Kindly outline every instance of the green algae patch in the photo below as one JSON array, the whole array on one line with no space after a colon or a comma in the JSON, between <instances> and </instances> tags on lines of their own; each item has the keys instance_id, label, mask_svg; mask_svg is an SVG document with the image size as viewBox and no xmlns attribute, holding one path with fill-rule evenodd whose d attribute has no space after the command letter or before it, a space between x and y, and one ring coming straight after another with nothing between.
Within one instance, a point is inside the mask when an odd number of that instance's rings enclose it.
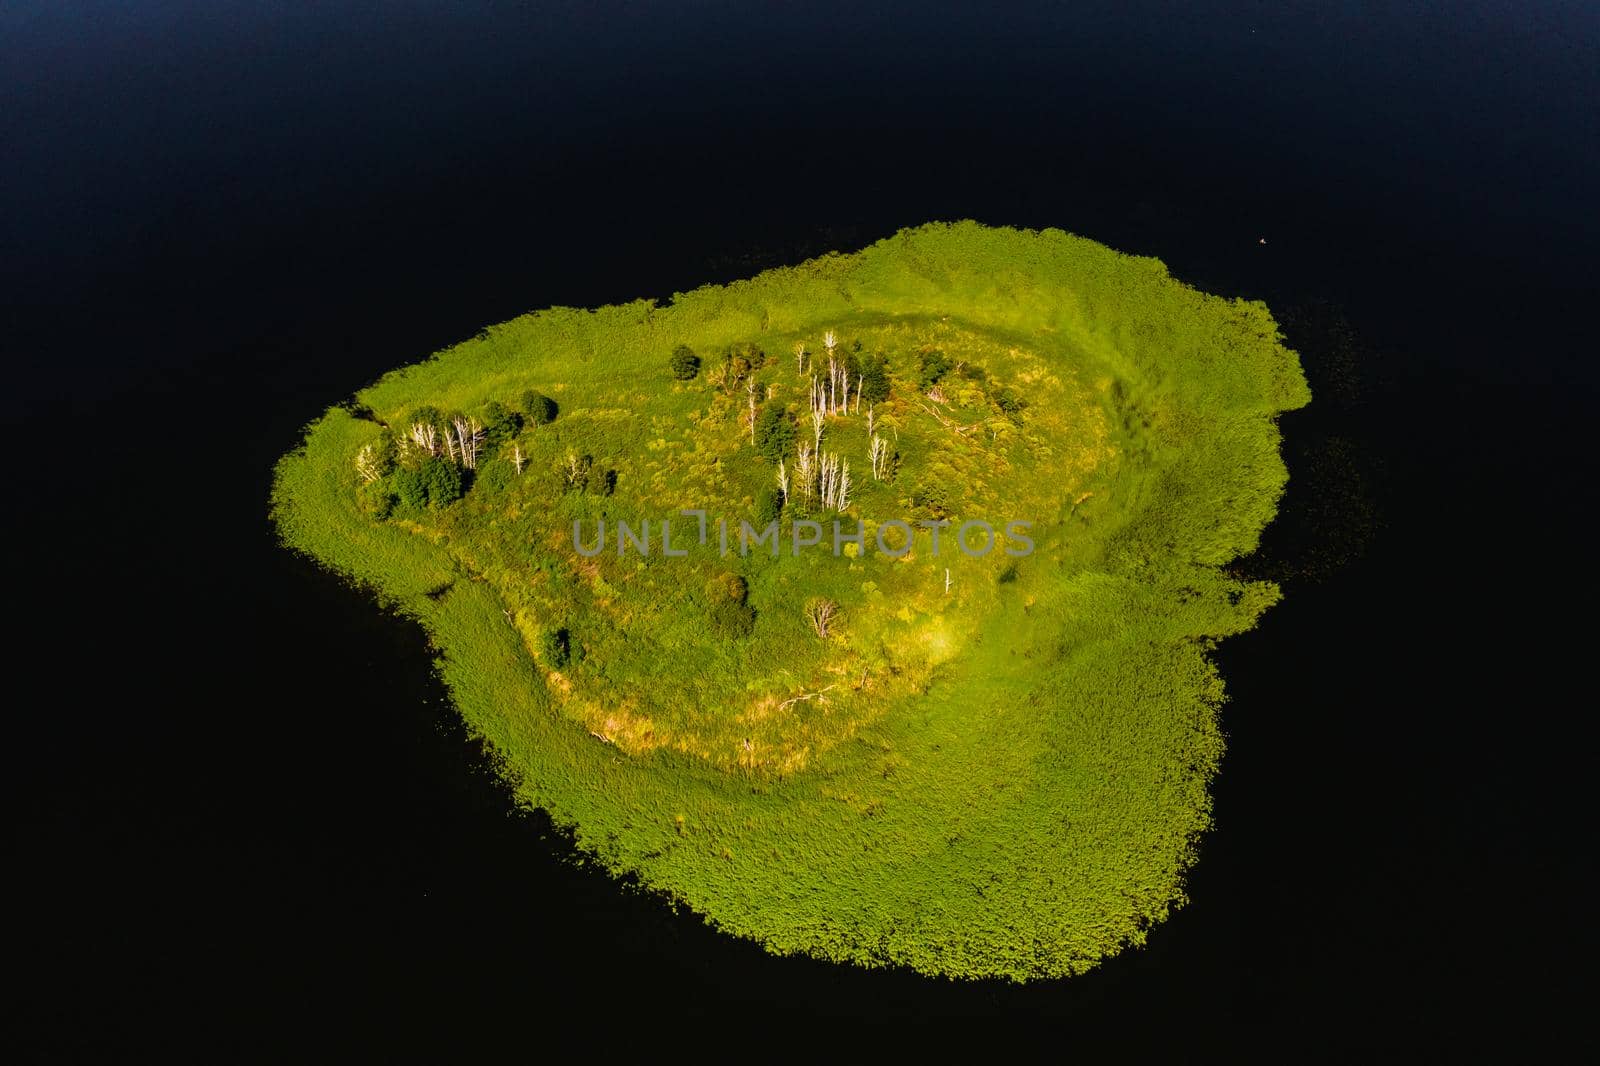
<instances>
[{"instance_id":1,"label":"green algae patch","mask_svg":"<svg viewBox=\"0 0 1600 1066\"><path fill-rule=\"evenodd\" d=\"M912 228L852 255L831 255L729 285L590 311L557 308L521 317L386 377L322 416L277 470L271 507L282 541L365 587L427 628L458 711L490 747L520 803L545 809L600 861L772 951L962 977L1038 978L1077 973L1144 937L1177 905L1210 815L1209 782L1220 764L1222 682L1208 656L1218 639L1249 629L1280 594L1273 584L1240 580L1226 565L1254 548L1286 485L1275 417L1310 400L1299 365L1263 304L1206 296L1172 279L1158 260L1125 256L1078 236L958 224Z\"/></svg>"}]
</instances>

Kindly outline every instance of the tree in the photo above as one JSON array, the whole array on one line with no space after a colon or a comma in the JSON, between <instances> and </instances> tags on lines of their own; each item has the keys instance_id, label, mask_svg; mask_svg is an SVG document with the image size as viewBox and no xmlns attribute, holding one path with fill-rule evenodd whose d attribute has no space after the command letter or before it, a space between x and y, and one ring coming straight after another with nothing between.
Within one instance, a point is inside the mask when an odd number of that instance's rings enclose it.
<instances>
[{"instance_id":1,"label":"tree","mask_svg":"<svg viewBox=\"0 0 1600 1066\"><path fill-rule=\"evenodd\" d=\"M468 470L476 469L477 459L485 445L486 435L484 428L475 417L457 415L452 418L446 434L447 448L453 458Z\"/></svg>"},{"instance_id":2,"label":"tree","mask_svg":"<svg viewBox=\"0 0 1600 1066\"><path fill-rule=\"evenodd\" d=\"M571 490L586 491L593 464L592 456L585 454L580 456L570 452L558 468L565 488Z\"/></svg>"},{"instance_id":3,"label":"tree","mask_svg":"<svg viewBox=\"0 0 1600 1066\"><path fill-rule=\"evenodd\" d=\"M925 392L933 386L950 371L952 365L945 353L938 349L930 349L921 352L919 371L919 388Z\"/></svg>"},{"instance_id":4,"label":"tree","mask_svg":"<svg viewBox=\"0 0 1600 1066\"><path fill-rule=\"evenodd\" d=\"M789 454L794 447L797 432L795 422L786 409L775 402L761 407L755 422L754 433L755 447L758 453L770 462L777 462Z\"/></svg>"},{"instance_id":5,"label":"tree","mask_svg":"<svg viewBox=\"0 0 1600 1066\"><path fill-rule=\"evenodd\" d=\"M911 501L913 505L927 512L936 518L948 518L951 512L948 486L936 473L928 473L913 491Z\"/></svg>"},{"instance_id":6,"label":"tree","mask_svg":"<svg viewBox=\"0 0 1600 1066\"><path fill-rule=\"evenodd\" d=\"M736 359L743 359L750 369L759 369L765 365L767 357L765 351L753 342L744 342L729 345L724 354L724 363L731 363Z\"/></svg>"},{"instance_id":7,"label":"tree","mask_svg":"<svg viewBox=\"0 0 1600 1066\"><path fill-rule=\"evenodd\" d=\"M859 394L861 401L870 404L880 403L888 399L891 389L886 357L879 355L865 357L860 363Z\"/></svg>"},{"instance_id":8,"label":"tree","mask_svg":"<svg viewBox=\"0 0 1600 1066\"><path fill-rule=\"evenodd\" d=\"M779 520L784 504L784 500L780 490L773 487L767 487L758 491L755 498L753 518L756 529L764 529L773 522Z\"/></svg>"},{"instance_id":9,"label":"tree","mask_svg":"<svg viewBox=\"0 0 1600 1066\"><path fill-rule=\"evenodd\" d=\"M718 370L714 372L711 379L714 384L719 384L728 395L734 395L738 387L752 374L753 368L747 357L741 354L736 354L730 349Z\"/></svg>"},{"instance_id":10,"label":"tree","mask_svg":"<svg viewBox=\"0 0 1600 1066\"><path fill-rule=\"evenodd\" d=\"M521 408L528 425L539 426L554 421L558 413L558 406L555 400L537 390L528 389L521 395Z\"/></svg>"},{"instance_id":11,"label":"tree","mask_svg":"<svg viewBox=\"0 0 1600 1066\"><path fill-rule=\"evenodd\" d=\"M814 597L805 603L804 612L806 620L819 639L827 639L831 627L836 619L839 609L835 602L826 598Z\"/></svg>"},{"instance_id":12,"label":"tree","mask_svg":"<svg viewBox=\"0 0 1600 1066\"><path fill-rule=\"evenodd\" d=\"M389 475L394 469L399 458L400 446L396 438L386 433L381 435L374 441L363 446L356 454L355 465L358 476L363 484L371 484Z\"/></svg>"},{"instance_id":13,"label":"tree","mask_svg":"<svg viewBox=\"0 0 1600 1066\"><path fill-rule=\"evenodd\" d=\"M409 435L412 427L420 424L432 427L436 433L442 434L447 423L445 417L437 408L430 405L425 405L412 410L403 420L404 431Z\"/></svg>"},{"instance_id":14,"label":"tree","mask_svg":"<svg viewBox=\"0 0 1600 1066\"><path fill-rule=\"evenodd\" d=\"M512 462L502 458L488 458L479 464L472 481L474 494L485 492L495 493L508 490L514 483L516 472Z\"/></svg>"},{"instance_id":15,"label":"tree","mask_svg":"<svg viewBox=\"0 0 1600 1066\"><path fill-rule=\"evenodd\" d=\"M381 479L375 482L363 483L357 487L357 500L361 511L379 522L389 518L396 503L396 497L392 482Z\"/></svg>"},{"instance_id":16,"label":"tree","mask_svg":"<svg viewBox=\"0 0 1600 1066\"><path fill-rule=\"evenodd\" d=\"M483 407L480 420L484 435L484 447L495 448L511 440L522 429L522 416L497 401L491 401Z\"/></svg>"},{"instance_id":17,"label":"tree","mask_svg":"<svg viewBox=\"0 0 1600 1066\"><path fill-rule=\"evenodd\" d=\"M399 500L409 508L420 510L426 507L442 507L460 498L465 488L460 469L452 462L437 456L426 456L417 466L400 468L394 476L394 488Z\"/></svg>"},{"instance_id":18,"label":"tree","mask_svg":"<svg viewBox=\"0 0 1600 1066\"><path fill-rule=\"evenodd\" d=\"M698 375L701 363L700 358L686 345L680 344L673 351L669 359L669 366L675 379L683 381L691 380Z\"/></svg>"},{"instance_id":19,"label":"tree","mask_svg":"<svg viewBox=\"0 0 1600 1066\"><path fill-rule=\"evenodd\" d=\"M545 629L541 632L539 642L540 657L550 669L560 669L567 665L571 658L571 638L569 630L565 627Z\"/></svg>"}]
</instances>

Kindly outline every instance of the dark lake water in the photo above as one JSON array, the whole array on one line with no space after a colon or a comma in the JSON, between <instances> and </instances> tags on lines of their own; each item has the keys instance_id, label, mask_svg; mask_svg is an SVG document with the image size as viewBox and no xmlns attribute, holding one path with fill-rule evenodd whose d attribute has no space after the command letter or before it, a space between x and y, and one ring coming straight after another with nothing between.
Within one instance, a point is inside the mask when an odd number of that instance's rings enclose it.
<instances>
[{"instance_id":1,"label":"dark lake water","mask_svg":"<svg viewBox=\"0 0 1600 1066\"><path fill-rule=\"evenodd\" d=\"M1595 701L1576 681L1592 645L1588 512L1593 491L1600 9L1588 4L1051 4L994 11L958 4L246 4L11 3L0 10L0 298L6 393L13 692L15 967L28 985L29 1046L59 1055L138 1039L215 1052L540 1048L541 1033L662 1034L701 1046L846 1048L831 1031L866 1022L908 1045L957 1018L1075 1052L1113 1042L1220 1057L1265 1044L1292 1058L1414 1045L1531 1048L1573 1025L1589 920L1579 861L1593 839L1582 731ZM1283 579L1288 596L1257 631L1221 647L1230 745L1189 903L1136 951L1084 978L1024 987L943 982L769 957L584 867L537 816L513 816L433 679L424 636L275 546L264 513L270 466L317 412L389 369L528 309L660 296L880 238L907 224L968 217L995 224L1062 227L1165 262L1194 285L1268 300L1306 360L1317 402L1283 421L1293 485L1253 569Z\"/></svg>"}]
</instances>

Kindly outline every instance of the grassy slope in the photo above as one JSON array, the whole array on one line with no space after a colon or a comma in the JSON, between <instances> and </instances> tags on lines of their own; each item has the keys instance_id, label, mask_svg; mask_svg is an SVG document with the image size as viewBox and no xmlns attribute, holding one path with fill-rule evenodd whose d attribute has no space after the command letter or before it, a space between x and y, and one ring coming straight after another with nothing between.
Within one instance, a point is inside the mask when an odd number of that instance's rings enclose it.
<instances>
[{"instance_id":1,"label":"grassy slope","mask_svg":"<svg viewBox=\"0 0 1600 1066\"><path fill-rule=\"evenodd\" d=\"M376 412L400 411L424 402L463 409L548 384L553 366L575 394L628 379L642 391L669 388L664 355L681 340L706 353L724 344L942 316L1104 382L1117 459L1101 468L1082 507L1061 499L1062 535L1034 556L1028 591L999 595L980 638L940 671L926 695L868 722L801 773L781 777L725 773L703 759L666 749L629 757L559 712L494 579L465 566L451 545L360 514L349 457L379 430L336 408L311 426L305 446L281 463L272 508L285 542L366 585L428 627L440 652L440 668L466 721L493 744L521 801L546 808L611 868L636 873L730 931L779 950L963 976L1076 973L1132 941L1182 899L1182 873L1208 820L1207 784L1223 749L1215 715L1223 690L1205 654L1212 640L1248 628L1277 595L1272 587L1240 585L1219 568L1253 547L1286 481L1273 416L1308 402L1303 376L1263 306L1205 296L1172 281L1159 261L1127 257L1058 231L1018 232L962 223L911 229L852 256L830 256L732 285L681 294L665 309L644 302L590 311L555 309L508 322L427 362L390 374L358 397Z\"/></svg>"}]
</instances>

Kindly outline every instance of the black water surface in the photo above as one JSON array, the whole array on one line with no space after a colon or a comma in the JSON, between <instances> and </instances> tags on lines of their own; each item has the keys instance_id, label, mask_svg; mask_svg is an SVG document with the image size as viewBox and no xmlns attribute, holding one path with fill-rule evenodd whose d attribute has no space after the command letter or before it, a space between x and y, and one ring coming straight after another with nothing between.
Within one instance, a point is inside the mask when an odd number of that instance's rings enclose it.
<instances>
[{"instance_id":1,"label":"black water surface","mask_svg":"<svg viewBox=\"0 0 1600 1066\"><path fill-rule=\"evenodd\" d=\"M28 1046L53 1055L138 1043L249 1052L541 1050L541 1035L570 1028L605 1041L633 1030L713 1048L833 1047L835 1026L867 1022L906 1042L964 1018L1074 1054L1108 1041L1212 1057L1268 1044L1278 1055L1536 1043L1572 1032L1588 921L1578 873L1589 830L1581 732L1594 700L1572 682L1589 645L1594 570L1586 555L1594 405L1600 16L1587 4L1374 5L1105 3L1076 5L443 3L168 3L11 3L0 10L0 277L11 604L13 839L13 970L25 980ZM275 546L264 513L270 466L307 420L386 370L528 309L670 295L937 218L1063 228L1163 260L1197 286L1269 300L1305 357L1318 402L1283 421L1294 484L1251 569L1283 578L1288 596L1257 631L1222 646L1230 749L1189 904L1135 951L1083 979L1023 987L959 984L768 957L581 866L537 817L514 816L445 702L423 635Z\"/></svg>"}]
</instances>

